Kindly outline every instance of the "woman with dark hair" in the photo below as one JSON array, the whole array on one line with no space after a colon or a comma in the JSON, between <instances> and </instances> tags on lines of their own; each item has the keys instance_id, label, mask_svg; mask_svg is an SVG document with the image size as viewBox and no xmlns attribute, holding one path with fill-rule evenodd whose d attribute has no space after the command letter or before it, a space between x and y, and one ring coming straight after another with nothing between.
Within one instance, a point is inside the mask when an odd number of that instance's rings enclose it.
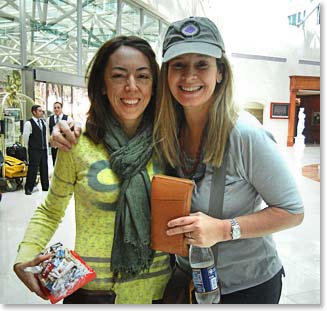
<instances>
[{"instance_id":1,"label":"woman with dark hair","mask_svg":"<svg viewBox=\"0 0 327 311\"><path fill-rule=\"evenodd\" d=\"M157 87L158 69L154 53L147 41L134 36L119 36L105 43L98 51L89 66L87 76L88 94L91 104L88 114L85 131L79 139L79 144L75 145L69 153L59 151L49 193L46 199L36 210L26 231L24 239L20 244L14 270L18 276L32 292L47 300L32 273L23 271L26 267L35 266L46 258L36 255L47 245L62 219L72 194L74 194L75 204L76 231L75 250L89 266L95 270L97 277L76 292L64 299L64 303L158 303L162 297L167 282L170 276L169 255L161 252L155 252L150 247L150 181L153 175L159 172L160 168L152 156L153 150L152 137L155 97Z\"/></svg>"}]
</instances>

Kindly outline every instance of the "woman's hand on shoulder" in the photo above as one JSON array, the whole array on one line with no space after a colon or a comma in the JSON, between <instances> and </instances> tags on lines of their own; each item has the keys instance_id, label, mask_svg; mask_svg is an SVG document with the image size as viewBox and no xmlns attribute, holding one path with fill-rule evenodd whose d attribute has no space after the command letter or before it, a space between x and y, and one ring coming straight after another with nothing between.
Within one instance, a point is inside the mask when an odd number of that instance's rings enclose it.
<instances>
[{"instance_id":1,"label":"woman's hand on shoulder","mask_svg":"<svg viewBox=\"0 0 327 311\"><path fill-rule=\"evenodd\" d=\"M65 151L69 151L71 148L73 144L77 144L77 138L80 136L81 132L81 124L78 122L74 121L68 122L65 120L60 120L54 127L52 133L50 137L50 143L51 147L56 147L61 150Z\"/></svg>"},{"instance_id":2,"label":"woman's hand on shoulder","mask_svg":"<svg viewBox=\"0 0 327 311\"><path fill-rule=\"evenodd\" d=\"M15 273L18 277L25 285L25 286L29 288L31 292L33 292L37 295L43 299L47 300L49 299L45 293L42 290L37 279L35 278L34 273L25 271L26 268L33 267L37 266L37 265L51 257L51 253L46 255L39 255L32 260L28 262L15 264L13 268Z\"/></svg>"}]
</instances>

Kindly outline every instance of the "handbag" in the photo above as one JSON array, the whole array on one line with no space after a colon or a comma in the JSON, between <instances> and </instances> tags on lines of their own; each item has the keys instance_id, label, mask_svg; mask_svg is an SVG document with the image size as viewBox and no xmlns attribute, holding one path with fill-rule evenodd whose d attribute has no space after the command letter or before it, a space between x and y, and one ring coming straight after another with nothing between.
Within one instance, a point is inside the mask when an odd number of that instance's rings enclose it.
<instances>
[{"instance_id":1,"label":"handbag","mask_svg":"<svg viewBox=\"0 0 327 311\"><path fill-rule=\"evenodd\" d=\"M64 298L63 303L64 304L115 304L115 302L116 294L111 290L88 290L81 288L74 292L70 295Z\"/></svg>"},{"instance_id":2,"label":"handbag","mask_svg":"<svg viewBox=\"0 0 327 311\"><path fill-rule=\"evenodd\" d=\"M172 275L166 286L165 291L163 297L163 304L192 304L193 297L192 296L194 287L191 275L185 272L176 265L173 269Z\"/></svg>"}]
</instances>

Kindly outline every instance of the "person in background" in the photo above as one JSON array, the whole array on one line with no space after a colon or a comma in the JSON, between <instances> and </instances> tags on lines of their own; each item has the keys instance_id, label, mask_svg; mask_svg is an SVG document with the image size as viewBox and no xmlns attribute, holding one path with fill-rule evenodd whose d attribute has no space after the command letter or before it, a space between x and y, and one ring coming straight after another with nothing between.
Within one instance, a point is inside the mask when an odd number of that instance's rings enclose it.
<instances>
[{"instance_id":1,"label":"person in background","mask_svg":"<svg viewBox=\"0 0 327 311\"><path fill-rule=\"evenodd\" d=\"M168 254L153 251L150 247L150 182L153 175L161 171L153 155L152 133L159 66L155 59L155 55L150 45L143 39L133 36L119 36L104 43L94 57L87 71L87 85L90 104L85 130L79 139L79 144L75 145L69 153L59 151L48 196L43 203L39 205L30 221L23 240L20 244L14 268L17 275L28 288L42 298L47 299L32 273L23 271L26 267L35 266L46 258L37 255L48 243L62 220L67 206L73 193L75 200L76 236L75 250L89 266L95 270L97 277L63 300L64 304L83 303L96 303L139 304L160 303L167 283L171 274Z\"/></svg>"},{"instance_id":2,"label":"person in background","mask_svg":"<svg viewBox=\"0 0 327 311\"><path fill-rule=\"evenodd\" d=\"M157 151L174 170L177 176L194 180L195 188L192 199L191 215L171 220L168 224L167 235L183 234L190 245L201 247L212 247L218 243L216 262L217 272L221 281L221 303L226 304L277 304L281 296L283 267L271 234L298 225L302 222L304 215L303 203L294 179L271 133L265 130L255 117L238 109L233 99L232 69L225 53L225 46L219 30L212 21L204 17L192 17L172 23L168 28L163 43L163 62L160 73L158 99L154 130L154 137ZM224 154L227 161L222 215L220 219L208 216L210 191L216 184L212 183L214 171L223 164ZM191 274L188 258L176 256L177 266L186 273Z\"/></svg>"},{"instance_id":3,"label":"person in background","mask_svg":"<svg viewBox=\"0 0 327 311\"><path fill-rule=\"evenodd\" d=\"M280 300L284 270L273 239L272 234L298 225L303 221L304 213L303 203L294 179L272 135L251 115L238 109L233 99L233 76L231 66L226 56L224 43L219 31L212 21L203 17L192 17L172 23L168 28L163 42L163 62L160 73L154 128L154 140L157 152L165 161L170 173L180 177L194 180L195 188L192 199L192 215L172 220L168 223L167 235L183 234L189 244L201 247L219 246L215 260L221 285L221 304L277 304ZM222 218L208 216L211 187L218 187L212 183L214 171L221 166L225 155L227 160ZM67 124L63 124L53 132L53 140L62 150L69 150L77 141L78 131L71 132ZM190 276L191 272L188 258L176 256L176 266Z\"/></svg>"},{"instance_id":4,"label":"person in background","mask_svg":"<svg viewBox=\"0 0 327 311\"><path fill-rule=\"evenodd\" d=\"M69 116L63 113L63 104L60 102L56 101L53 105L53 110L54 114L52 115L47 119L47 123L49 127L50 135L52 134L53 128L59 121L64 120L65 120L70 123L72 120L73 119ZM58 149L55 147L51 147L51 152L53 164L54 167L56 159Z\"/></svg>"},{"instance_id":5,"label":"person in background","mask_svg":"<svg viewBox=\"0 0 327 311\"><path fill-rule=\"evenodd\" d=\"M25 185L25 195L31 195L36 181L38 170L40 171L40 178L42 187L42 191L48 191L49 186L48 167L48 142L49 130L47 125L43 118L43 111L41 105L32 105L31 110L33 117L24 124L23 135L24 144L27 149L28 153L28 168Z\"/></svg>"}]
</instances>

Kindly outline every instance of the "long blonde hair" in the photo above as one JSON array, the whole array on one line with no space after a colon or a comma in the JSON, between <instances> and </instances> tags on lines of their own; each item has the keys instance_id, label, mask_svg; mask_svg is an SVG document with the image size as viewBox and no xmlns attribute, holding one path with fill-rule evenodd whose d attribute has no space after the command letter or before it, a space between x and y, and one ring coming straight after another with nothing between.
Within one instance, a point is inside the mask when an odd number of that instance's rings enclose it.
<instances>
[{"instance_id":1,"label":"long blonde hair","mask_svg":"<svg viewBox=\"0 0 327 311\"><path fill-rule=\"evenodd\" d=\"M221 59L217 59L217 67L223 76L221 83L217 84L213 96L214 100L209 112L208 117L206 141L204 147L204 156L203 163L209 163L216 167L220 166L222 162L226 144L230 133L234 125L238 115L238 109L233 100L233 76L230 64L227 58L223 55ZM163 63L160 72L158 87L158 94L156 104L156 110L153 135L155 144L155 149L159 158L163 158L173 167L180 166L181 164L179 155L181 151L179 141L179 129L184 117L184 112L182 107L173 97L169 89L168 80L168 69L169 63Z\"/></svg>"}]
</instances>

